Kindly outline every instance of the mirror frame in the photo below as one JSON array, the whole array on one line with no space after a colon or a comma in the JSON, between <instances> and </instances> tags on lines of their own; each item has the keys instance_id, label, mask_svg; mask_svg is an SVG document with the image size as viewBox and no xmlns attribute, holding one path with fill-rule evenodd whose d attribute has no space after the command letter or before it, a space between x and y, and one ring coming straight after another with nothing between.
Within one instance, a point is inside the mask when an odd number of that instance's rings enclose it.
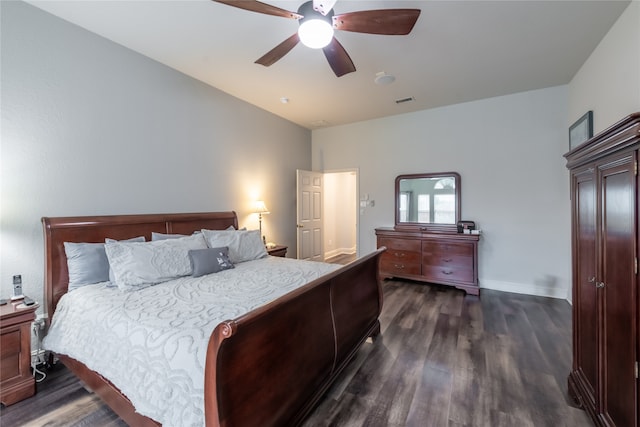
<instances>
[{"instance_id":1,"label":"mirror frame","mask_svg":"<svg viewBox=\"0 0 640 427\"><path fill-rule=\"evenodd\" d=\"M444 232L453 232L457 233L457 223L461 218L461 176L456 172L443 172L439 173L406 174L397 176L395 182L395 229L417 229L421 231ZM439 178L450 177L454 178L455 186L455 224L449 224L427 223L417 222L399 222L400 214L400 184L401 180L412 179L435 178Z\"/></svg>"}]
</instances>

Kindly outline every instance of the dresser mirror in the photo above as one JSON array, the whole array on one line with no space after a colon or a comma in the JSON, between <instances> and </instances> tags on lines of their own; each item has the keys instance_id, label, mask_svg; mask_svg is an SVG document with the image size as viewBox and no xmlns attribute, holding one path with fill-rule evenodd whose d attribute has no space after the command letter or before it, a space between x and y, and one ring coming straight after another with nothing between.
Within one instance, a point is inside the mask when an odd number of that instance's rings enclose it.
<instances>
[{"instance_id":1,"label":"dresser mirror","mask_svg":"<svg viewBox=\"0 0 640 427\"><path fill-rule=\"evenodd\" d=\"M445 172L443 173L433 173L401 175L396 178L395 185L395 222L396 228L417 228L422 230L438 232L455 232L457 223L460 219L460 174L453 172Z\"/></svg>"}]
</instances>

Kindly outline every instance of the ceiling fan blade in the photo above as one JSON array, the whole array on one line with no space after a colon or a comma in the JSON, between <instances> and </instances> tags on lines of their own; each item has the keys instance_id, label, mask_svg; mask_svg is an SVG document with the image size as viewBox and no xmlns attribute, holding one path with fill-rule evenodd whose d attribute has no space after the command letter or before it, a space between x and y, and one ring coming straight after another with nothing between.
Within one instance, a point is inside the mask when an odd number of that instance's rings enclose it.
<instances>
[{"instance_id":1,"label":"ceiling fan blade","mask_svg":"<svg viewBox=\"0 0 640 427\"><path fill-rule=\"evenodd\" d=\"M298 32L296 32L290 37L285 40L270 51L257 60L256 59L255 63L260 64L267 67L273 64L279 60L298 44L299 40Z\"/></svg>"},{"instance_id":2,"label":"ceiling fan blade","mask_svg":"<svg viewBox=\"0 0 640 427\"><path fill-rule=\"evenodd\" d=\"M292 12L254 0L211 0L213 1L235 7L242 9L264 14L294 19L301 19L303 16L295 12Z\"/></svg>"},{"instance_id":3,"label":"ceiling fan blade","mask_svg":"<svg viewBox=\"0 0 640 427\"><path fill-rule=\"evenodd\" d=\"M405 35L410 33L414 26L421 12L419 9L384 9L380 10L372 10L351 12L333 16L333 25L335 29L340 30L372 34L389 35Z\"/></svg>"},{"instance_id":4,"label":"ceiling fan blade","mask_svg":"<svg viewBox=\"0 0 640 427\"><path fill-rule=\"evenodd\" d=\"M350 57L342 45L338 42L335 36L330 43L330 44L323 48L323 52L336 76L340 77L346 74L356 71L356 69Z\"/></svg>"}]
</instances>

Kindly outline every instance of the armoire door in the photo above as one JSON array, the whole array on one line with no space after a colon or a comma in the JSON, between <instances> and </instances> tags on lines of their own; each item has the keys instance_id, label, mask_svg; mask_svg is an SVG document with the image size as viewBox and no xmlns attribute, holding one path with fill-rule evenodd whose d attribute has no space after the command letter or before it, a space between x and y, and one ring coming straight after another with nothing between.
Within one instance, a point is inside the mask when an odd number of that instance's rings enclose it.
<instances>
[{"instance_id":1,"label":"armoire door","mask_svg":"<svg viewBox=\"0 0 640 427\"><path fill-rule=\"evenodd\" d=\"M637 426L636 403L637 399L635 366L636 362L636 295L637 272L636 259L636 197L635 152L608 160L599 166L601 229L601 250L602 272L598 289L601 293L603 324L602 349L602 376L600 409L601 417L615 426Z\"/></svg>"},{"instance_id":2,"label":"armoire door","mask_svg":"<svg viewBox=\"0 0 640 427\"><path fill-rule=\"evenodd\" d=\"M575 260L574 269L573 311L574 339L574 371L579 377L586 390L590 408L595 406L595 398L598 385L598 369L599 311L597 298L596 277L597 260L596 256L596 223L597 195L595 175L595 167L589 167L572 173L573 187L574 245Z\"/></svg>"}]
</instances>

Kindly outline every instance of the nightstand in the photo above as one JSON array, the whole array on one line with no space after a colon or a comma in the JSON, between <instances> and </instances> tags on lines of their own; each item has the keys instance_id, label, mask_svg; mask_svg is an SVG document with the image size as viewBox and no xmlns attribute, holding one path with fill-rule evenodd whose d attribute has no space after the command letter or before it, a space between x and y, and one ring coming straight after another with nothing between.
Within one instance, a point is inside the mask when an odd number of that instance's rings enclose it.
<instances>
[{"instance_id":1,"label":"nightstand","mask_svg":"<svg viewBox=\"0 0 640 427\"><path fill-rule=\"evenodd\" d=\"M21 299L0 306L0 402L7 406L29 397L35 394L35 380L30 371L31 363L31 323L36 319L35 312L39 305L24 306Z\"/></svg>"},{"instance_id":2,"label":"nightstand","mask_svg":"<svg viewBox=\"0 0 640 427\"><path fill-rule=\"evenodd\" d=\"M281 245L277 245L271 249L267 249L268 254L272 256L285 257L287 252L287 246Z\"/></svg>"}]
</instances>

